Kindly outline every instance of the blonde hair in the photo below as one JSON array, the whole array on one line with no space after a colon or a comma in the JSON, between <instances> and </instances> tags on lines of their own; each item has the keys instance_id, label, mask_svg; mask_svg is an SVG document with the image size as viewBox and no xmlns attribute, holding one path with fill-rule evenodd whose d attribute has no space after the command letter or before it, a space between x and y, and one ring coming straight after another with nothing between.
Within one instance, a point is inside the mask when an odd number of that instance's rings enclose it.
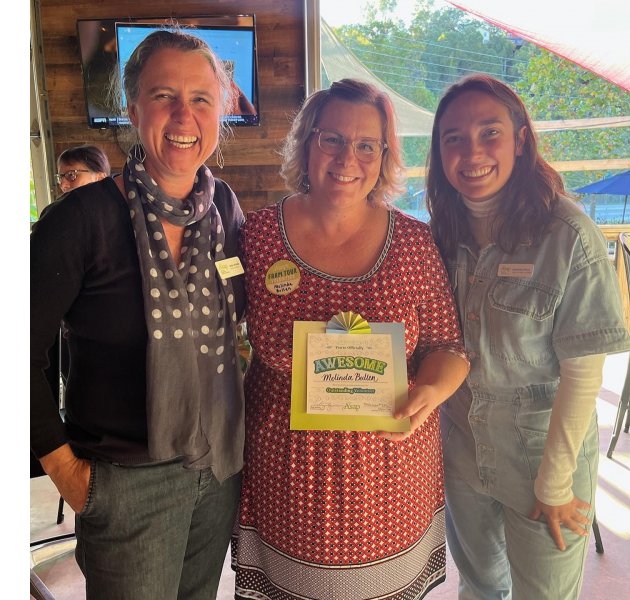
<instances>
[{"instance_id":1,"label":"blonde hair","mask_svg":"<svg viewBox=\"0 0 630 600\"><path fill-rule=\"evenodd\" d=\"M293 121L292 126L281 150L283 161L280 173L290 191L306 193L309 189L308 174L308 143L312 134L312 129L318 125L318 121L325 107L333 100L341 100L357 104L368 104L374 106L379 112L383 120L383 137L387 147L383 152L378 184L368 195L368 201L372 204L384 203L389 204L403 191L404 169L400 145L396 130L396 119L392 102L388 95L369 83L354 79L343 79L333 83L329 89L316 91L307 98Z\"/></svg>"}]
</instances>

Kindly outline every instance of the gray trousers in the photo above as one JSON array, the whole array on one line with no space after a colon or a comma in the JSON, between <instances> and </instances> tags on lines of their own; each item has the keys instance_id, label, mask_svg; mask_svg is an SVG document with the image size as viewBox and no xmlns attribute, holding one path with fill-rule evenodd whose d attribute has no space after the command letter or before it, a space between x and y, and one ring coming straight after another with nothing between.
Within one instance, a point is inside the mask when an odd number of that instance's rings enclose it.
<instances>
[{"instance_id":1,"label":"gray trousers","mask_svg":"<svg viewBox=\"0 0 630 600\"><path fill-rule=\"evenodd\" d=\"M86 595L88 600L211 600L215 597L239 501L241 474L236 474L220 484L210 470L185 470L179 462L139 467L122 466L93 460L88 502L75 521L77 540L76 559L86 579Z\"/></svg>"}]
</instances>

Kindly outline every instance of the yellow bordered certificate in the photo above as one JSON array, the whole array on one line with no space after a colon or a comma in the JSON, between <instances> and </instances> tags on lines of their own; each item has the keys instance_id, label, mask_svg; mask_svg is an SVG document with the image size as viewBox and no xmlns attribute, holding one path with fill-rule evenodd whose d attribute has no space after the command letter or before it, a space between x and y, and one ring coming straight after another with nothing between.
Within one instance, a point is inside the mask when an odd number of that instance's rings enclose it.
<instances>
[{"instance_id":1,"label":"yellow bordered certificate","mask_svg":"<svg viewBox=\"0 0 630 600\"><path fill-rule=\"evenodd\" d=\"M290 428L298 430L410 431L409 419L394 419L392 415L395 409L406 402L408 395L406 358L404 344L404 327L402 323L368 323L359 316L349 312L341 313L329 322L294 321L291 413Z\"/></svg>"}]
</instances>

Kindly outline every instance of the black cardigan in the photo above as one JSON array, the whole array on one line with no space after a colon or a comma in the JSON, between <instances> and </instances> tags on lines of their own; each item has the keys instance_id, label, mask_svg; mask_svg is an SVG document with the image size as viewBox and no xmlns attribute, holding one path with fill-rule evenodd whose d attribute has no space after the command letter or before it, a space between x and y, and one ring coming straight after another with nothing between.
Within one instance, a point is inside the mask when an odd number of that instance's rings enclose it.
<instances>
[{"instance_id":1,"label":"black cardigan","mask_svg":"<svg viewBox=\"0 0 630 600\"><path fill-rule=\"evenodd\" d=\"M92 457L128 464L148 462L147 444L145 363L147 339L138 256L127 203L111 178L73 190L48 207L33 227L31 242L31 449L40 458L69 441L77 456ZM62 318L69 332L70 370L66 393L66 424L61 421L53 394L43 372L48 365L48 350L53 344ZM238 251L238 231L244 220L243 214L230 188L217 178L214 200L221 215L226 236L225 257L236 256ZM239 318L243 313L245 301L242 275L233 280Z\"/></svg>"}]
</instances>

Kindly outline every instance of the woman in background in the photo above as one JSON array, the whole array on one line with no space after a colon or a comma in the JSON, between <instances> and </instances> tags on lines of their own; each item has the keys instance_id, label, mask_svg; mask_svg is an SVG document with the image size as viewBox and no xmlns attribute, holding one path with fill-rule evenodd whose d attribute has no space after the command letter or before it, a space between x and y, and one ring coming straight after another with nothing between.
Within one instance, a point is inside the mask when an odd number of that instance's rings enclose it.
<instances>
[{"instance_id":1,"label":"woman in background","mask_svg":"<svg viewBox=\"0 0 630 600\"><path fill-rule=\"evenodd\" d=\"M76 188L102 179L109 176L111 172L109 161L106 155L99 147L91 145L84 145L66 149L59 156L57 160L57 166L56 181L64 193Z\"/></svg>"},{"instance_id":2,"label":"woman in background","mask_svg":"<svg viewBox=\"0 0 630 600\"><path fill-rule=\"evenodd\" d=\"M31 446L45 470L76 514L76 558L85 576L87 599L207 600L215 597L239 498L243 443L243 398L234 327L245 305L241 277L227 278L219 272L221 260L237 256L237 234L244 217L230 186L215 178L204 163L218 147L221 118L229 101L229 81L212 50L196 36L164 30L149 35L136 49L125 66L124 83L130 118L141 142L130 150L122 176L73 189L51 205L32 230L31 250ZM71 363L66 396L66 422L62 423L43 374L48 351L62 318L69 333Z\"/></svg>"},{"instance_id":3,"label":"woman in background","mask_svg":"<svg viewBox=\"0 0 630 600\"><path fill-rule=\"evenodd\" d=\"M597 483L598 439L595 406L606 353L628 350L630 340L624 325L616 274L609 260L604 238L591 220L566 196L561 178L539 155L534 130L522 100L505 84L487 75L471 75L452 85L440 101L433 126L427 182L427 198L433 231L446 263L457 303L471 369L465 384L441 408L446 485L448 545L460 574L460 600L578 600Z\"/></svg>"},{"instance_id":4,"label":"woman in background","mask_svg":"<svg viewBox=\"0 0 630 600\"><path fill-rule=\"evenodd\" d=\"M66 149L58 156L57 165L56 182L64 193L82 186L101 180L106 177L110 176L111 171L109 161L106 155L99 147L91 145L84 145ZM55 340L48 353L50 365L45 371L55 399L55 407L60 405L60 391L65 389L69 366L69 355L67 343L63 336L64 330L62 323L60 334ZM46 211L46 207L42 212L42 217Z\"/></svg>"},{"instance_id":5,"label":"woman in background","mask_svg":"<svg viewBox=\"0 0 630 600\"><path fill-rule=\"evenodd\" d=\"M249 214L242 235L248 298L247 326L254 357L246 376L246 447L243 490L236 538L233 542L237 598L262 598L347 600L420 598L444 579L445 553L443 483L437 407L462 383L467 371L453 300L444 268L428 226L390 206L398 190L403 168L391 99L371 85L347 78L309 97L296 117L284 147L283 176L293 193L276 205ZM368 431L290 431L293 321L327 321L342 310L358 312L369 322L404 322L409 402L397 417L411 417L411 431L405 434ZM289 263L296 273L284 295L265 286L268 269Z\"/></svg>"}]
</instances>

